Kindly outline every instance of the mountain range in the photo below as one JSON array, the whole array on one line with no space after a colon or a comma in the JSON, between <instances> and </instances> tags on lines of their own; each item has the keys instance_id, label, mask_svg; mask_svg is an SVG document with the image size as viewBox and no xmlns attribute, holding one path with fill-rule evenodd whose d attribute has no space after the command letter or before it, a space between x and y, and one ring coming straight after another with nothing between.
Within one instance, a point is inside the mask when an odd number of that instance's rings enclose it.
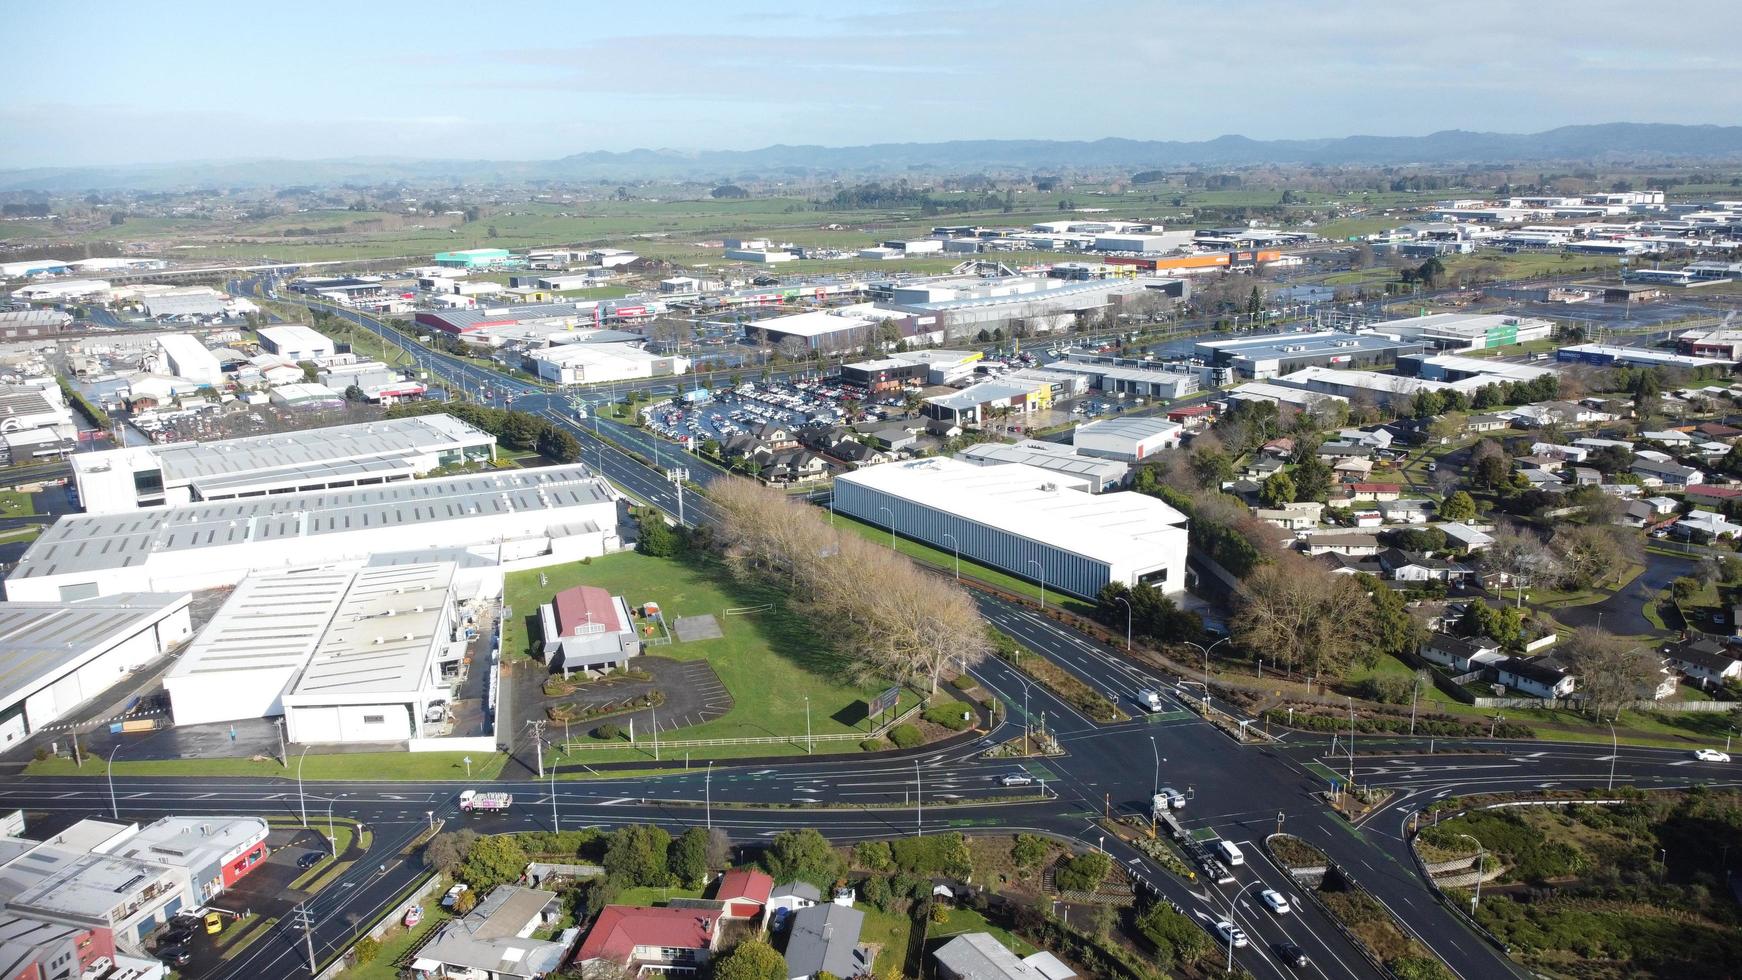
<instances>
[{"instance_id":1,"label":"mountain range","mask_svg":"<svg viewBox=\"0 0 1742 980\"><path fill-rule=\"evenodd\" d=\"M852 146L776 145L754 150L670 150L590 151L545 161L433 160L390 157L307 160L261 159L0 171L0 191L71 192L380 184L393 181L479 185L579 181L688 180L706 182L762 178L871 177L900 174L966 174L980 172L1094 172L1184 167L1240 167L1258 165L1383 166L1554 163L1650 163L1742 160L1742 126L1614 123L1563 127L1526 135L1451 130L1406 137L1355 136L1301 140L1254 140L1237 134L1196 142L1109 138L1091 141L980 140Z\"/></svg>"}]
</instances>

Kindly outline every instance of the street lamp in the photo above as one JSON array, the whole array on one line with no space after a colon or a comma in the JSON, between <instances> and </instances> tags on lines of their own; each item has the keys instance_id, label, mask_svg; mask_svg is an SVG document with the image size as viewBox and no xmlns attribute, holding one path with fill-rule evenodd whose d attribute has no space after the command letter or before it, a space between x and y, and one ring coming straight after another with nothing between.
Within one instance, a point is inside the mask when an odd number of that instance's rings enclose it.
<instances>
[{"instance_id":1,"label":"street lamp","mask_svg":"<svg viewBox=\"0 0 1742 980\"><path fill-rule=\"evenodd\" d=\"M108 757L107 772L111 801L112 817L118 821L118 808L113 781L112 766L115 753L121 746L119 742L112 749Z\"/></svg>"},{"instance_id":2,"label":"street lamp","mask_svg":"<svg viewBox=\"0 0 1742 980\"><path fill-rule=\"evenodd\" d=\"M953 547L955 559L955 577L958 582L960 581L960 561L959 544L952 533L944 533L942 537L950 540Z\"/></svg>"},{"instance_id":3,"label":"street lamp","mask_svg":"<svg viewBox=\"0 0 1742 980\"><path fill-rule=\"evenodd\" d=\"M1230 900L1228 922L1229 932L1226 938L1227 951L1225 972L1232 974L1232 954L1234 946L1234 930L1238 927L1235 920L1237 903L1241 895L1248 889L1262 882L1254 880L1239 888Z\"/></svg>"},{"instance_id":4,"label":"street lamp","mask_svg":"<svg viewBox=\"0 0 1742 980\"><path fill-rule=\"evenodd\" d=\"M333 813L334 799L329 798L328 803L327 813L329 820L329 831L328 836L331 855L335 860L337 855L336 848L336 837Z\"/></svg>"},{"instance_id":5,"label":"street lamp","mask_svg":"<svg viewBox=\"0 0 1742 980\"><path fill-rule=\"evenodd\" d=\"M1209 653L1217 646L1230 640L1232 636L1227 636L1214 642L1207 647L1189 640L1183 642L1199 650L1204 654L1205 701L1208 702L1208 683L1210 676Z\"/></svg>"},{"instance_id":6,"label":"street lamp","mask_svg":"<svg viewBox=\"0 0 1742 980\"><path fill-rule=\"evenodd\" d=\"M896 534L893 517L893 513L890 507L886 506L879 506L880 511L889 514L889 527L891 535L891 548L893 552L896 548Z\"/></svg>"},{"instance_id":7,"label":"street lamp","mask_svg":"<svg viewBox=\"0 0 1742 980\"><path fill-rule=\"evenodd\" d=\"M1618 741L1613 723L1607 722L1611 732L1612 738L1612 750L1610 760L1611 764L1607 786L1609 790L1613 790L1613 784L1617 755L1618 757Z\"/></svg>"},{"instance_id":8,"label":"street lamp","mask_svg":"<svg viewBox=\"0 0 1742 980\"><path fill-rule=\"evenodd\" d=\"M1479 901L1481 884L1485 873L1485 849L1479 840L1466 833L1458 833L1457 836L1468 839L1477 844L1478 848L1478 857L1477 878L1471 902L1471 916L1475 916Z\"/></svg>"},{"instance_id":9,"label":"street lamp","mask_svg":"<svg viewBox=\"0 0 1742 980\"><path fill-rule=\"evenodd\" d=\"M806 724L806 736L807 754L813 754L814 750L812 735L811 719L809 698L808 695L804 697Z\"/></svg>"},{"instance_id":10,"label":"street lamp","mask_svg":"<svg viewBox=\"0 0 1742 980\"><path fill-rule=\"evenodd\" d=\"M1039 573L1039 581L1041 586L1040 603L1040 609L1044 612L1046 600L1046 580L1044 568L1037 560L1030 559L1027 563L1034 565Z\"/></svg>"},{"instance_id":11,"label":"street lamp","mask_svg":"<svg viewBox=\"0 0 1742 980\"><path fill-rule=\"evenodd\" d=\"M709 760L705 775L705 814L706 826L711 832L711 771L714 760Z\"/></svg>"},{"instance_id":12,"label":"street lamp","mask_svg":"<svg viewBox=\"0 0 1742 980\"><path fill-rule=\"evenodd\" d=\"M303 827L307 827L306 803L304 795L302 777L302 767L309 745L305 744L302 751L299 755L299 761L297 769L299 804L299 810Z\"/></svg>"},{"instance_id":13,"label":"street lamp","mask_svg":"<svg viewBox=\"0 0 1742 980\"><path fill-rule=\"evenodd\" d=\"M1131 604L1127 598L1123 596L1115 596L1116 601L1123 603L1127 610L1127 641L1126 646L1129 653L1132 648L1132 628L1133 612Z\"/></svg>"},{"instance_id":14,"label":"street lamp","mask_svg":"<svg viewBox=\"0 0 1742 980\"><path fill-rule=\"evenodd\" d=\"M1159 753L1155 736L1151 735L1149 738L1152 748L1152 754L1154 758L1154 777L1152 781L1152 797L1159 792L1159 768L1160 762Z\"/></svg>"}]
</instances>

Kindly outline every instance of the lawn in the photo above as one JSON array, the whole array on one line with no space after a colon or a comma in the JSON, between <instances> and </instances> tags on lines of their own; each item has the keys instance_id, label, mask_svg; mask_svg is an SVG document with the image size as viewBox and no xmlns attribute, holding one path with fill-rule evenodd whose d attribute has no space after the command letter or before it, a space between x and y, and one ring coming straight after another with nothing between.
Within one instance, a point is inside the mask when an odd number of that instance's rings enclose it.
<instances>
[{"instance_id":1,"label":"lawn","mask_svg":"<svg viewBox=\"0 0 1742 980\"><path fill-rule=\"evenodd\" d=\"M698 555L682 560L654 558L631 552L507 577L506 600L512 610L504 629L504 655L539 670L529 656L529 640L541 605L557 592L581 584L596 585L626 597L632 608L655 601L668 621L709 613L719 621L724 635L719 638L646 647L647 653L679 660L708 660L735 701L733 708L718 719L662 734L663 739L707 739L781 736L802 738L806 725L807 697L813 734L864 734L863 700L887 686L881 683L857 684L848 679L852 663L810 620L788 611L786 596L774 587L736 582L713 558ZM644 758L646 753L624 746L622 750L583 751L570 757L582 763ZM751 755L792 751L779 744L753 745ZM856 740L842 740L830 748L857 750ZM917 698L904 692L904 707Z\"/></svg>"},{"instance_id":2,"label":"lawn","mask_svg":"<svg viewBox=\"0 0 1742 980\"><path fill-rule=\"evenodd\" d=\"M912 934L913 922L909 916L883 912L868 904L860 904L859 908L865 915L861 929L860 942L866 945L876 945L880 947L873 965L881 969L886 968L892 963L899 969L904 963Z\"/></svg>"},{"instance_id":3,"label":"lawn","mask_svg":"<svg viewBox=\"0 0 1742 980\"><path fill-rule=\"evenodd\" d=\"M703 897L703 889L691 889L680 887L638 886L621 889L611 904L638 906L656 906L665 904L674 899L697 899Z\"/></svg>"},{"instance_id":4,"label":"lawn","mask_svg":"<svg viewBox=\"0 0 1742 980\"><path fill-rule=\"evenodd\" d=\"M989 933L1003 945L1014 952L1020 957L1029 955L1037 951L1035 947L1007 930L989 923L981 914L971 909L958 907L950 909L947 922L941 924L933 923L928 931L928 943L967 933L982 932Z\"/></svg>"},{"instance_id":5,"label":"lawn","mask_svg":"<svg viewBox=\"0 0 1742 980\"><path fill-rule=\"evenodd\" d=\"M454 752L422 753L393 752L381 753L308 754L300 763L304 780L458 780L467 779L466 753ZM221 776L267 776L295 779L296 768L285 769L275 760L258 761L250 758L186 758L148 761L116 761L113 771L119 775L175 776L184 775ZM25 771L26 775L65 776L74 775L103 776L107 771L104 765L93 761L80 769L70 758L58 757L31 762ZM508 757L501 754L472 753L471 779L490 780L500 772Z\"/></svg>"},{"instance_id":6,"label":"lawn","mask_svg":"<svg viewBox=\"0 0 1742 980\"><path fill-rule=\"evenodd\" d=\"M398 962L402 958L428 934L448 920L449 916L434 901L424 906L424 917L418 925L409 929L395 925L383 939L376 957L370 963L350 966L343 971L343 976L356 980L398 980L402 972Z\"/></svg>"},{"instance_id":7,"label":"lawn","mask_svg":"<svg viewBox=\"0 0 1742 980\"><path fill-rule=\"evenodd\" d=\"M0 490L0 517L11 517L30 516L35 514L33 495L15 490Z\"/></svg>"}]
</instances>

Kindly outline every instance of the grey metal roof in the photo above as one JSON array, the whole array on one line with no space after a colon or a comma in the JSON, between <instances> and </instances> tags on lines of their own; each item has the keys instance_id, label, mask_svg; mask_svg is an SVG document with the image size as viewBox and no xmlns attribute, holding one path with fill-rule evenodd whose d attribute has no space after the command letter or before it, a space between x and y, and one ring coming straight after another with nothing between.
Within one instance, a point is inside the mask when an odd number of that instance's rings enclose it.
<instances>
[{"instance_id":1,"label":"grey metal roof","mask_svg":"<svg viewBox=\"0 0 1742 980\"><path fill-rule=\"evenodd\" d=\"M390 458L453 443L492 443L492 437L445 413L395 419L238 438L212 443L185 443L153 448L152 453L160 462L167 483L295 467L357 457Z\"/></svg>"},{"instance_id":2,"label":"grey metal roof","mask_svg":"<svg viewBox=\"0 0 1742 980\"><path fill-rule=\"evenodd\" d=\"M191 484L201 498L208 499L233 491L248 490L267 490L275 487L330 482L342 479L384 477L398 475L411 476L416 468L410 458L412 452L408 451L402 454L300 464L272 469L197 478Z\"/></svg>"},{"instance_id":3,"label":"grey metal roof","mask_svg":"<svg viewBox=\"0 0 1742 980\"><path fill-rule=\"evenodd\" d=\"M88 656L101 652L110 643L131 634L163 616L176 605L189 603L188 594L127 593L73 602L0 602L0 707L53 680Z\"/></svg>"},{"instance_id":4,"label":"grey metal roof","mask_svg":"<svg viewBox=\"0 0 1742 980\"><path fill-rule=\"evenodd\" d=\"M830 902L799 910L792 917L785 957L789 977L811 977L825 971L840 977L852 977L864 974L868 965L862 962L857 950L864 919L863 911Z\"/></svg>"},{"instance_id":5,"label":"grey metal roof","mask_svg":"<svg viewBox=\"0 0 1742 980\"><path fill-rule=\"evenodd\" d=\"M24 554L11 576L25 578L141 565L153 554L295 537L344 534L360 530L408 524L434 525L479 515L563 508L611 500L609 492L584 465L506 471L316 492L259 497L103 515L71 515L60 518ZM441 540L441 529L431 526L431 540Z\"/></svg>"},{"instance_id":6,"label":"grey metal roof","mask_svg":"<svg viewBox=\"0 0 1742 980\"><path fill-rule=\"evenodd\" d=\"M1000 463L1023 463L1054 471L1093 478L1102 482L1117 482L1123 479L1129 469L1127 465L1118 461L1078 455L1067 447L1052 443L1021 442L1016 444L982 443L969 447L957 455L973 460L984 460Z\"/></svg>"}]
</instances>

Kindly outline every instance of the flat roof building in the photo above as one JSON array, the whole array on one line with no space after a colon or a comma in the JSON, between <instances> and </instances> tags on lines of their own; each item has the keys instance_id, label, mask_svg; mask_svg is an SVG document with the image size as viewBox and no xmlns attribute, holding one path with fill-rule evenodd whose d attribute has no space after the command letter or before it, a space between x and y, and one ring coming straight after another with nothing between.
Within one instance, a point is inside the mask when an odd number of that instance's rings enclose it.
<instances>
[{"instance_id":1,"label":"flat roof building","mask_svg":"<svg viewBox=\"0 0 1742 980\"><path fill-rule=\"evenodd\" d=\"M1045 370L1075 373L1087 378L1090 386L1109 394L1122 394L1145 398L1171 400L1182 398L1199 390L1206 369L1200 365L1160 362L1121 362L1117 359L1096 359L1081 355L1072 355L1066 359L1045 364Z\"/></svg>"},{"instance_id":2,"label":"flat roof building","mask_svg":"<svg viewBox=\"0 0 1742 980\"><path fill-rule=\"evenodd\" d=\"M525 357L525 367L542 379L564 385L615 381L681 375L689 369L689 359L675 355L657 354L626 343L570 343L534 350Z\"/></svg>"},{"instance_id":3,"label":"flat roof building","mask_svg":"<svg viewBox=\"0 0 1742 980\"><path fill-rule=\"evenodd\" d=\"M1302 410L1310 410L1328 402L1347 403L1347 398L1343 396L1305 390L1282 385L1260 382L1249 382L1236 387L1228 393L1228 399L1238 401L1261 401L1288 406Z\"/></svg>"},{"instance_id":4,"label":"flat roof building","mask_svg":"<svg viewBox=\"0 0 1742 980\"><path fill-rule=\"evenodd\" d=\"M1183 425L1161 418L1129 416L1088 422L1076 427L1072 434L1072 444L1081 455L1127 462L1139 462L1165 449L1179 447Z\"/></svg>"},{"instance_id":5,"label":"flat roof building","mask_svg":"<svg viewBox=\"0 0 1742 980\"><path fill-rule=\"evenodd\" d=\"M1624 364L1638 366L1655 366L1694 369L1706 367L1733 367L1737 362L1728 358L1692 356L1649 349L1596 344L1579 344L1560 348L1556 353L1557 360L1564 362L1588 363L1597 365Z\"/></svg>"},{"instance_id":6,"label":"flat roof building","mask_svg":"<svg viewBox=\"0 0 1742 980\"><path fill-rule=\"evenodd\" d=\"M1014 444L996 443L982 443L971 446L956 455L958 459L980 466L1020 463L1088 481L1090 491L1096 493L1117 487L1125 481L1130 467L1117 460L1082 455L1070 447L1056 443L1034 440L1023 440Z\"/></svg>"},{"instance_id":7,"label":"flat roof building","mask_svg":"<svg viewBox=\"0 0 1742 980\"><path fill-rule=\"evenodd\" d=\"M1024 414L1047 408L1052 404L1053 385L1046 380L1024 379L1012 375L1001 378L979 382L961 390L925 399L921 407L921 415L938 423L968 426L983 424L992 414L1007 409L1014 414Z\"/></svg>"},{"instance_id":8,"label":"flat roof building","mask_svg":"<svg viewBox=\"0 0 1742 980\"><path fill-rule=\"evenodd\" d=\"M746 326L747 330L760 331L771 345L777 346L788 340L798 341L813 350L833 350L863 346L877 331L878 326L883 320L899 314L880 314L867 302L829 310L819 310L760 320Z\"/></svg>"},{"instance_id":9,"label":"flat roof building","mask_svg":"<svg viewBox=\"0 0 1742 980\"><path fill-rule=\"evenodd\" d=\"M223 382L222 368L215 355L199 341L187 334L168 334L157 337L157 342L164 355L169 373L206 386L215 386Z\"/></svg>"},{"instance_id":10,"label":"flat roof building","mask_svg":"<svg viewBox=\"0 0 1742 980\"><path fill-rule=\"evenodd\" d=\"M385 553L426 553L433 544L475 553L491 568L515 560L524 566L596 556L616 547L617 493L582 465L504 471L311 493L294 493L108 515L63 516L30 546L6 581L6 595L14 601L71 599L139 591L185 591L234 585L253 572L329 565ZM490 583L500 589L499 570Z\"/></svg>"},{"instance_id":11,"label":"flat roof building","mask_svg":"<svg viewBox=\"0 0 1742 980\"><path fill-rule=\"evenodd\" d=\"M131 673L167 654L191 635L190 594L127 594L73 602L0 602L0 750L57 721Z\"/></svg>"},{"instance_id":12,"label":"flat roof building","mask_svg":"<svg viewBox=\"0 0 1742 980\"><path fill-rule=\"evenodd\" d=\"M1527 382L1544 376L1559 375L1559 369L1551 366L1537 366L1488 358L1438 354L1433 355L1424 354L1403 356L1398 361L1399 370L1412 371L1424 379L1452 382L1481 378L1486 383Z\"/></svg>"},{"instance_id":13,"label":"flat roof building","mask_svg":"<svg viewBox=\"0 0 1742 980\"><path fill-rule=\"evenodd\" d=\"M296 361L313 361L323 357L332 357L336 349L332 339L306 325L292 324L277 326L261 327L257 332L261 345L267 352Z\"/></svg>"},{"instance_id":14,"label":"flat roof building","mask_svg":"<svg viewBox=\"0 0 1742 980\"><path fill-rule=\"evenodd\" d=\"M1348 368L1391 364L1400 354L1417 353L1426 348L1421 342L1404 341L1373 334L1354 334L1328 330L1310 333L1289 333L1202 342L1195 345L1194 356L1214 366L1230 368L1243 377L1259 380L1272 378L1308 367L1331 367Z\"/></svg>"},{"instance_id":15,"label":"flat roof building","mask_svg":"<svg viewBox=\"0 0 1742 980\"><path fill-rule=\"evenodd\" d=\"M266 819L253 816L214 817L206 816L167 816L143 827L107 852L115 856L180 868L188 873L195 902L203 903L216 897L262 863L269 853L266 844L269 828Z\"/></svg>"},{"instance_id":16,"label":"flat roof building","mask_svg":"<svg viewBox=\"0 0 1742 980\"><path fill-rule=\"evenodd\" d=\"M441 466L494 459L496 438L448 414L430 414L396 419L238 438L209 443L187 442L124 448L74 456L73 475L80 502L87 513L113 513L141 508L380 484L411 479Z\"/></svg>"},{"instance_id":17,"label":"flat roof building","mask_svg":"<svg viewBox=\"0 0 1742 980\"><path fill-rule=\"evenodd\" d=\"M1348 398L1368 398L1382 405L1395 405L1414 398L1417 393L1425 391L1471 391L1485 383L1478 379L1467 379L1461 382L1445 382L1352 370L1342 370L1320 367L1308 367L1274 379L1275 385Z\"/></svg>"},{"instance_id":18,"label":"flat roof building","mask_svg":"<svg viewBox=\"0 0 1742 980\"><path fill-rule=\"evenodd\" d=\"M1088 599L1110 582L1149 583L1169 593L1185 589L1186 517L1156 498L1129 492L1090 494L1087 481L1020 463L978 467L956 459L932 458L867 467L836 478L835 509L939 548L959 550L962 555L1017 576L1047 583L1046 587Z\"/></svg>"},{"instance_id":19,"label":"flat roof building","mask_svg":"<svg viewBox=\"0 0 1742 980\"><path fill-rule=\"evenodd\" d=\"M1363 328L1361 333L1392 337L1401 341L1419 341L1436 350L1472 350L1492 348L1546 339L1552 335L1553 323L1545 319L1489 314L1440 313L1374 323Z\"/></svg>"}]
</instances>

